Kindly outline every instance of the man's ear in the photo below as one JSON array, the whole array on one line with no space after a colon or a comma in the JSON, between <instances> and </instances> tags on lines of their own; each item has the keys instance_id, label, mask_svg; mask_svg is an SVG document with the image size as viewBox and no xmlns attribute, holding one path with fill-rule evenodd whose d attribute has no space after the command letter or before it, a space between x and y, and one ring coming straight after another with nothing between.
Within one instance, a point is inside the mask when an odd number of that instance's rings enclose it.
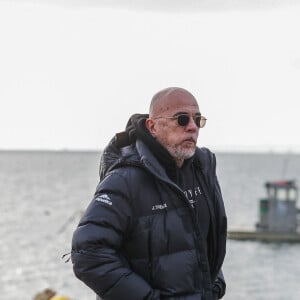
<instances>
[{"instance_id":1,"label":"man's ear","mask_svg":"<svg viewBox=\"0 0 300 300\"><path fill-rule=\"evenodd\" d=\"M154 137L156 136L156 130L155 121L153 119L149 118L147 119L146 120L145 124L151 135Z\"/></svg>"}]
</instances>

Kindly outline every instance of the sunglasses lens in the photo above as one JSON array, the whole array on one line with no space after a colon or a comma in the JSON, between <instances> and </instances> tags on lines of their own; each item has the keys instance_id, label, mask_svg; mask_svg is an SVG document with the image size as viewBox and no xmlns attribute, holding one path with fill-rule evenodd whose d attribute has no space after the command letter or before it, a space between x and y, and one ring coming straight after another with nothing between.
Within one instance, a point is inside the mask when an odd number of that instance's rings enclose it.
<instances>
[{"instance_id":1,"label":"sunglasses lens","mask_svg":"<svg viewBox=\"0 0 300 300\"><path fill-rule=\"evenodd\" d=\"M195 119L195 124L196 122L197 127L200 127L198 128L202 127L201 124L202 126L201 122L202 118L201 120L201 116L197 116Z\"/></svg>"},{"instance_id":2,"label":"sunglasses lens","mask_svg":"<svg viewBox=\"0 0 300 300\"><path fill-rule=\"evenodd\" d=\"M203 128L205 126L206 122L207 119L205 117L201 117L200 122L199 121L200 126L198 127Z\"/></svg>"},{"instance_id":3,"label":"sunglasses lens","mask_svg":"<svg viewBox=\"0 0 300 300\"><path fill-rule=\"evenodd\" d=\"M181 126L185 126L189 123L189 119L190 119L189 115L179 115L177 121L178 119L178 124Z\"/></svg>"}]
</instances>

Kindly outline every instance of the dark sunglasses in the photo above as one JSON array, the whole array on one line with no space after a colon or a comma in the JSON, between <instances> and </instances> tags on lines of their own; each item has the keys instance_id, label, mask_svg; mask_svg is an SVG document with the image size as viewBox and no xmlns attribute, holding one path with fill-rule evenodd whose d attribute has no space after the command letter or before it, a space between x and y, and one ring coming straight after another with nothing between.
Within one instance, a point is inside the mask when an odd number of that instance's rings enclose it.
<instances>
[{"instance_id":1,"label":"dark sunglasses","mask_svg":"<svg viewBox=\"0 0 300 300\"><path fill-rule=\"evenodd\" d=\"M183 126L183 127L188 125L190 121L190 115L188 114L181 114L176 116L170 117L158 117L154 119L157 119L162 118L169 119L173 119L173 120L177 119L177 122L179 126ZM200 115L194 115L192 117L195 123L198 128L202 128L205 126L206 122L207 119L204 117Z\"/></svg>"}]
</instances>

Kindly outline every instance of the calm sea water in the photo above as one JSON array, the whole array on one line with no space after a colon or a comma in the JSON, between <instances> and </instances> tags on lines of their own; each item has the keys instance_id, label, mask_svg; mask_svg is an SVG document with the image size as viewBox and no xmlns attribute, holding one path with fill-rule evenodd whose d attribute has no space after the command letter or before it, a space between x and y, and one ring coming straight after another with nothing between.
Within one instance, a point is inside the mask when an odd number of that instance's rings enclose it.
<instances>
[{"instance_id":1,"label":"calm sea water","mask_svg":"<svg viewBox=\"0 0 300 300\"><path fill-rule=\"evenodd\" d=\"M93 195L98 179L99 152L0 152L0 193L1 207L0 230L0 291L1 299L9 300L24 299L32 299L35 294L48 287L77 300L95 299L94 294L73 276L71 262L67 263L61 258L63 254L70 252L71 237L79 219L80 212L87 206ZM224 267L228 288L225 300L255 299L280 300L300 299L300 244L282 244L251 242L228 241L227 255ZM294 179L300 182L300 155L286 154L229 154L217 153L219 179L222 188L230 226L252 226L257 220L257 199L265 195L263 184L265 180Z\"/></svg>"}]
</instances>

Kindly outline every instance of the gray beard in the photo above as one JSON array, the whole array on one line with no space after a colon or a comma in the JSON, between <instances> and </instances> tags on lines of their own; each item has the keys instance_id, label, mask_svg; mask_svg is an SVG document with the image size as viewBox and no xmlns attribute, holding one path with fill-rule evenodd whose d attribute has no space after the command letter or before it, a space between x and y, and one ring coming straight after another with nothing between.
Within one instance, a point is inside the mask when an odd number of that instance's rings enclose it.
<instances>
[{"instance_id":1,"label":"gray beard","mask_svg":"<svg viewBox=\"0 0 300 300\"><path fill-rule=\"evenodd\" d=\"M195 151L195 148L187 149L181 149L181 147L179 146L169 146L165 145L165 147L171 155L175 160L184 160L190 158L194 155Z\"/></svg>"}]
</instances>

